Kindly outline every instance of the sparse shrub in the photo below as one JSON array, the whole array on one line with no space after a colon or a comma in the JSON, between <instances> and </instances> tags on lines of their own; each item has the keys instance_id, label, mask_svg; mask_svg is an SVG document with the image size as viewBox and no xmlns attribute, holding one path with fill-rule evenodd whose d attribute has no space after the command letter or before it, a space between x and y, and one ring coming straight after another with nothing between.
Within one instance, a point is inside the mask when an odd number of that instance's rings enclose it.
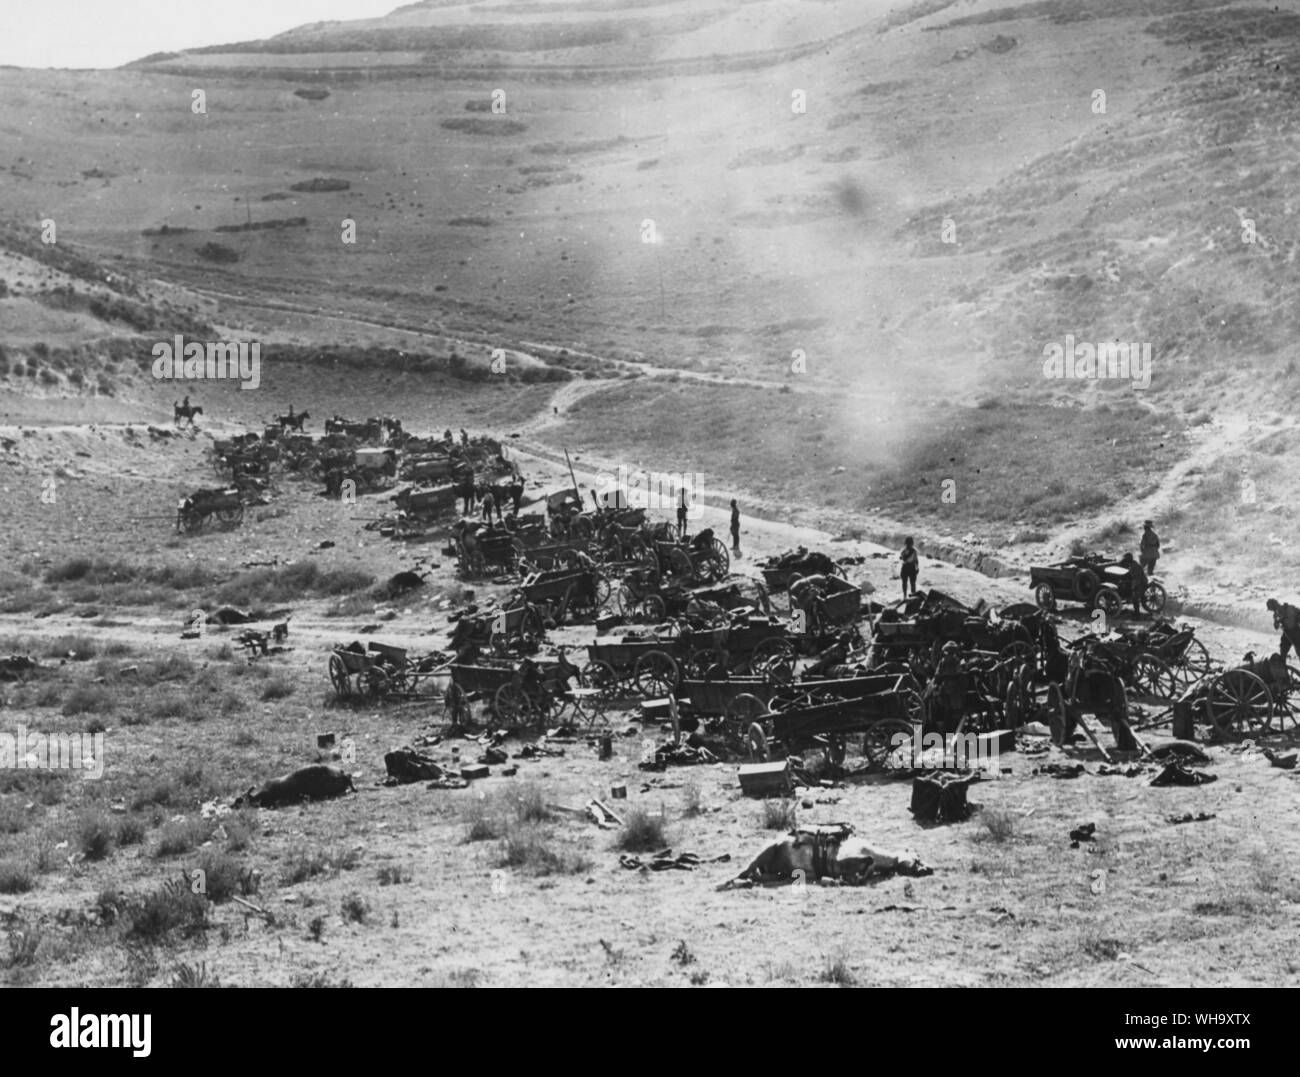
<instances>
[{"instance_id":1,"label":"sparse shrub","mask_svg":"<svg viewBox=\"0 0 1300 1077\"><path fill-rule=\"evenodd\" d=\"M137 815L126 815L119 819L117 824L116 839L119 846L125 846L139 844L143 841L147 828L145 822Z\"/></svg>"},{"instance_id":2,"label":"sparse shrub","mask_svg":"<svg viewBox=\"0 0 1300 1077\"><path fill-rule=\"evenodd\" d=\"M557 848L544 830L534 827L520 827L509 831L501 843L497 866L521 868L532 875L545 876L559 874L573 874L588 870L591 862L585 857L566 849Z\"/></svg>"},{"instance_id":3,"label":"sparse shrub","mask_svg":"<svg viewBox=\"0 0 1300 1077\"><path fill-rule=\"evenodd\" d=\"M241 881L245 875L238 861L221 851L212 849L205 849L199 858L197 868L202 871L206 896L215 904L223 904L236 894L242 891Z\"/></svg>"},{"instance_id":4,"label":"sparse shrub","mask_svg":"<svg viewBox=\"0 0 1300 1077\"><path fill-rule=\"evenodd\" d=\"M193 893L188 883L181 880L171 880L163 886L147 896L132 910L130 927L127 933L129 938L149 943L161 943L175 932L186 938L199 933L207 927L207 901L203 895Z\"/></svg>"},{"instance_id":5,"label":"sparse shrub","mask_svg":"<svg viewBox=\"0 0 1300 1077\"><path fill-rule=\"evenodd\" d=\"M311 989L328 988L341 988L350 989L354 986L351 981L347 979L332 981L328 972L316 972L318 973L296 975L291 979L290 986L294 988L307 988Z\"/></svg>"},{"instance_id":6,"label":"sparse shrub","mask_svg":"<svg viewBox=\"0 0 1300 1077\"><path fill-rule=\"evenodd\" d=\"M535 782L526 782L514 788L514 815L518 822L523 824L548 822L555 818L555 813L547 806L545 790Z\"/></svg>"},{"instance_id":7,"label":"sparse shrub","mask_svg":"<svg viewBox=\"0 0 1300 1077\"><path fill-rule=\"evenodd\" d=\"M308 937L310 941L321 942L323 937L324 925L324 918L320 916L316 916L308 923Z\"/></svg>"},{"instance_id":8,"label":"sparse shrub","mask_svg":"<svg viewBox=\"0 0 1300 1077\"><path fill-rule=\"evenodd\" d=\"M384 886L400 884L411 881L412 876L411 872L398 866L384 866L379 869L377 877L380 885Z\"/></svg>"},{"instance_id":9,"label":"sparse shrub","mask_svg":"<svg viewBox=\"0 0 1300 1077\"><path fill-rule=\"evenodd\" d=\"M617 840L617 847L627 852L652 852L662 849L668 845L664 818L660 815L651 815L641 808L635 808L627 815Z\"/></svg>"},{"instance_id":10,"label":"sparse shrub","mask_svg":"<svg viewBox=\"0 0 1300 1077\"><path fill-rule=\"evenodd\" d=\"M846 987L855 985L856 980L847 962L844 954L827 957L822 971L819 976L820 982Z\"/></svg>"},{"instance_id":11,"label":"sparse shrub","mask_svg":"<svg viewBox=\"0 0 1300 1077\"><path fill-rule=\"evenodd\" d=\"M797 805L793 799L769 799L764 802L762 814L762 825L766 829L786 832L793 829L797 824Z\"/></svg>"},{"instance_id":12,"label":"sparse shrub","mask_svg":"<svg viewBox=\"0 0 1300 1077\"><path fill-rule=\"evenodd\" d=\"M361 858L355 850L336 850L332 852L321 849L308 850L300 848L291 852L284 865L283 878L285 885L293 885L326 873L334 874L354 868Z\"/></svg>"},{"instance_id":13,"label":"sparse shrub","mask_svg":"<svg viewBox=\"0 0 1300 1077\"><path fill-rule=\"evenodd\" d=\"M214 826L207 821L200 819L189 819L181 821L170 821L163 826L153 856L160 858L179 855L189 852L210 837Z\"/></svg>"},{"instance_id":14,"label":"sparse shrub","mask_svg":"<svg viewBox=\"0 0 1300 1077\"><path fill-rule=\"evenodd\" d=\"M13 860L1 860L0 865L0 893L5 895L25 893L31 890L33 885L33 878L29 869Z\"/></svg>"},{"instance_id":15,"label":"sparse shrub","mask_svg":"<svg viewBox=\"0 0 1300 1077\"><path fill-rule=\"evenodd\" d=\"M504 819L495 798L470 798L463 803L462 820L466 825L466 836L464 840L468 843L498 839L504 836L506 828Z\"/></svg>"},{"instance_id":16,"label":"sparse shrub","mask_svg":"<svg viewBox=\"0 0 1300 1077\"><path fill-rule=\"evenodd\" d=\"M281 674L275 674L264 684L260 697L261 701L272 701L282 699L292 695L295 690L295 686L288 678Z\"/></svg>"},{"instance_id":17,"label":"sparse shrub","mask_svg":"<svg viewBox=\"0 0 1300 1077\"><path fill-rule=\"evenodd\" d=\"M1017 821L1016 815L1012 812L1004 809L994 808L985 808L980 811L979 819L990 840L999 843L1009 841L1015 836Z\"/></svg>"},{"instance_id":18,"label":"sparse shrub","mask_svg":"<svg viewBox=\"0 0 1300 1077\"><path fill-rule=\"evenodd\" d=\"M242 851L249 846L257 830L256 813L246 810L242 810L226 817L223 822L227 835L227 850L234 852Z\"/></svg>"},{"instance_id":19,"label":"sparse shrub","mask_svg":"<svg viewBox=\"0 0 1300 1077\"><path fill-rule=\"evenodd\" d=\"M8 964L12 969L33 966L43 937L43 933L39 925L20 918L9 930L7 938L8 948Z\"/></svg>"},{"instance_id":20,"label":"sparse shrub","mask_svg":"<svg viewBox=\"0 0 1300 1077\"><path fill-rule=\"evenodd\" d=\"M684 816L689 818L697 816L703 811L702 790L698 779L692 775L683 783L682 795Z\"/></svg>"},{"instance_id":21,"label":"sparse shrub","mask_svg":"<svg viewBox=\"0 0 1300 1077\"><path fill-rule=\"evenodd\" d=\"M175 970L171 983L172 988L221 988L221 983L215 975L209 976L204 962L200 962L197 966L192 966L186 963L180 963Z\"/></svg>"},{"instance_id":22,"label":"sparse shrub","mask_svg":"<svg viewBox=\"0 0 1300 1077\"><path fill-rule=\"evenodd\" d=\"M69 717L85 714L111 714L117 704L113 694L105 686L89 683L75 685L64 700L61 710L62 716Z\"/></svg>"},{"instance_id":23,"label":"sparse shrub","mask_svg":"<svg viewBox=\"0 0 1300 1077\"><path fill-rule=\"evenodd\" d=\"M110 817L102 811L93 811L83 816L78 823L77 838L80 850L87 860L96 861L104 859L111 853L116 836L117 828Z\"/></svg>"},{"instance_id":24,"label":"sparse shrub","mask_svg":"<svg viewBox=\"0 0 1300 1077\"><path fill-rule=\"evenodd\" d=\"M341 904L341 911L345 923L356 922L364 925L369 915L369 906L355 891L344 897Z\"/></svg>"}]
</instances>

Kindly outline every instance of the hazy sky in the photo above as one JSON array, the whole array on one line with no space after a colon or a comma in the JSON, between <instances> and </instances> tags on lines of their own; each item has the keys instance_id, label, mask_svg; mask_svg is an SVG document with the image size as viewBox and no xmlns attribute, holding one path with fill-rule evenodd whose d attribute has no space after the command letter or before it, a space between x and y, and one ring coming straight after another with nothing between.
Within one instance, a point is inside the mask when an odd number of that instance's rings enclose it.
<instances>
[{"instance_id":1,"label":"hazy sky","mask_svg":"<svg viewBox=\"0 0 1300 1077\"><path fill-rule=\"evenodd\" d=\"M372 17L388 13L408 0L0 0L0 64L34 67L114 67L156 52L265 37L313 21Z\"/></svg>"}]
</instances>

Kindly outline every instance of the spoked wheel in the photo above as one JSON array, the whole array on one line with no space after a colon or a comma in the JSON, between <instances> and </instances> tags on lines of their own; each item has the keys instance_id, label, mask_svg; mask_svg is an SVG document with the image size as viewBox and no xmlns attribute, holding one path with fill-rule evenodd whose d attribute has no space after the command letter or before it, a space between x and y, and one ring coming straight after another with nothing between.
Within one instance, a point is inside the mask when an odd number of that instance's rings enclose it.
<instances>
[{"instance_id":1,"label":"spoked wheel","mask_svg":"<svg viewBox=\"0 0 1300 1077\"><path fill-rule=\"evenodd\" d=\"M460 685L453 683L449 684L443 695L444 714L453 727L464 727L470 724L472 717L472 709L467 695Z\"/></svg>"},{"instance_id":2,"label":"spoked wheel","mask_svg":"<svg viewBox=\"0 0 1300 1077\"><path fill-rule=\"evenodd\" d=\"M582 685L589 689L594 689L599 692L600 708L602 713L618 699L620 692L620 681L612 666L601 660L593 660L583 667L580 676Z\"/></svg>"},{"instance_id":3,"label":"spoked wheel","mask_svg":"<svg viewBox=\"0 0 1300 1077\"><path fill-rule=\"evenodd\" d=\"M1057 605L1055 594L1050 584L1042 583L1035 588L1035 600L1038 607L1044 611L1051 612L1055 610Z\"/></svg>"},{"instance_id":4,"label":"spoked wheel","mask_svg":"<svg viewBox=\"0 0 1300 1077\"><path fill-rule=\"evenodd\" d=\"M1167 600L1166 590L1158 582L1149 582L1141 598L1141 606L1153 615L1158 615L1164 610Z\"/></svg>"},{"instance_id":5,"label":"spoked wheel","mask_svg":"<svg viewBox=\"0 0 1300 1077\"><path fill-rule=\"evenodd\" d=\"M914 726L910 723L901 719L889 718L873 723L864 734L863 753L873 767L883 767L892 752L896 750L896 744L912 741Z\"/></svg>"},{"instance_id":6,"label":"spoked wheel","mask_svg":"<svg viewBox=\"0 0 1300 1077\"><path fill-rule=\"evenodd\" d=\"M206 517L196 510L191 509L182 515L182 526L185 531L190 534L195 534L201 531L206 521Z\"/></svg>"},{"instance_id":7,"label":"spoked wheel","mask_svg":"<svg viewBox=\"0 0 1300 1077\"><path fill-rule=\"evenodd\" d=\"M689 554L681 548L675 548L669 553L668 564L669 573L682 579L693 579L695 575L695 569Z\"/></svg>"},{"instance_id":8,"label":"spoked wheel","mask_svg":"<svg viewBox=\"0 0 1300 1077\"><path fill-rule=\"evenodd\" d=\"M640 613L647 623L656 624L662 623L667 618L667 608L665 600L659 594L650 594L641 599L639 607Z\"/></svg>"},{"instance_id":9,"label":"spoked wheel","mask_svg":"<svg viewBox=\"0 0 1300 1077\"><path fill-rule=\"evenodd\" d=\"M513 729L527 724L536 716L540 716L533 702L520 686L508 681L499 687L494 698L496 714L503 727Z\"/></svg>"},{"instance_id":10,"label":"spoked wheel","mask_svg":"<svg viewBox=\"0 0 1300 1077\"><path fill-rule=\"evenodd\" d=\"M339 655L333 654L330 658L328 667L330 680L338 698L348 698L351 694L351 681L345 663Z\"/></svg>"},{"instance_id":11,"label":"spoked wheel","mask_svg":"<svg viewBox=\"0 0 1300 1077\"><path fill-rule=\"evenodd\" d=\"M1273 715L1272 699L1268 688L1258 676L1244 669L1227 670L1213 679L1208 687L1205 702L1207 716L1218 732L1225 737L1236 738L1268 729Z\"/></svg>"},{"instance_id":12,"label":"spoked wheel","mask_svg":"<svg viewBox=\"0 0 1300 1077\"><path fill-rule=\"evenodd\" d=\"M770 637L759 643L752 653L749 664L750 671L767 679L769 683L781 685L793 683L796 658L793 644L788 639L781 637Z\"/></svg>"},{"instance_id":13,"label":"spoked wheel","mask_svg":"<svg viewBox=\"0 0 1300 1077\"><path fill-rule=\"evenodd\" d=\"M1107 585L1101 587L1096 591L1095 596L1091 604L1102 611L1108 617L1113 617L1119 614L1123 606L1123 602L1118 590L1111 586Z\"/></svg>"},{"instance_id":14,"label":"spoked wheel","mask_svg":"<svg viewBox=\"0 0 1300 1077\"><path fill-rule=\"evenodd\" d=\"M1270 721L1270 731L1286 732L1300 727L1300 670L1289 664L1285 667L1286 679L1280 683L1275 679L1271 687L1271 693L1273 705L1273 715Z\"/></svg>"},{"instance_id":15,"label":"spoked wheel","mask_svg":"<svg viewBox=\"0 0 1300 1077\"><path fill-rule=\"evenodd\" d=\"M725 655L719 647L706 647L697 650L691 655L690 666L695 675L705 680L726 680L729 674Z\"/></svg>"},{"instance_id":16,"label":"spoked wheel","mask_svg":"<svg viewBox=\"0 0 1300 1077\"><path fill-rule=\"evenodd\" d=\"M217 516L220 522L228 526L236 526L242 522L244 511L242 503L232 508L221 509L217 511Z\"/></svg>"},{"instance_id":17,"label":"spoked wheel","mask_svg":"<svg viewBox=\"0 0 1300 1077\"><path fill-rule=\"evenodd\" d=\"M745 747L748 731L769 713L768 709L758 697L748 693L742 693L733 698L727 705L722 725L724 736L734 747Z\"/></svg>"},{"instance_id":18,"label":"spoked wheel","mask_svg":"<svg viewBox=\"0 0 1300 1077\"><path fill-rule=\"evenodd\" d=\"M627 584L621 584L617 594L617 608L624 617L633 617L640 608L641 600L631 586Z\"/></svg>"},{"instance_id":19,"label":"spoked wheel","mask_svg":"<svg viewBox=\"0 0 1300 1077\"><path fill-rule=\"evenodd\" d=\"M1193 636L1188 641L1182 652L1181 660L1175 665L1175 669L1182 671L1182 677L1189 684L1209 674L1212 668L1212 664L1208 651L1202 643Z\"/></svg>"},{"instance_id":20,"label":"spoked wheel","mask_svg":"<svg viewBox=\"0 0 1300 1077\"><path fill-rule=\"evenodd\" d=\"M595 608L599 609L604 607L609 602L611 595L611 585L609 580L600 573L592 573L592 583Z\"/></svg>"},{"instance_id":21,"label":"spoked wheel","mask_svg":"<svg viewBox=\"0 0 1300 1077\"><path fill-rule=\"evenodd\" d=\"M1180 686L1177 678L1171 668L1160 658L1151 654L1141 654L1134 660L1128 682L1133 691L1134 697L1161 703L1170 703L1178 695Z\"/></svg>"},{"instance_id":22,"label":"spoked wheel","mask_svg":"<svg viewBox=\"0 0 1300 1077\"><path fill-rule=\"evenodd\" d=\"M750 724L746 732L746 745L750 759L754 762L767 762L769 758L769 746L762 726L758 721Z\"/></svg>"},{"instance_id":23,"label":"spoked wheel","mask_svg":"<svg viewBox=\"0 0 1300 1077\"><path fill-rule=\"evenodd\" d=\"M672 656L663 651L653 650L642 655L637 661L635 668L635 678L638 690L644 698L657 698L670 695L677 689L681 679L680 668Z\"/></svg>"},{"instance_id":24,"label":"spoked wheel","mask_svg":"<svg viewBox=\"0 0 1300 1077\"><path fill-rule=\"evenodd\" d=\"M728 576L730 567L730 556L724 543L715 536L712 540L709 550L704 554L707 575L711 583L723 580Z\"/></svg>"},{"instance_id":25,"label":"spoked wheel","mask_svg":"<svg viewBox=\"0 0 1300 1077\"><path fill-rule=\"evenodd\" d=\"M387 671L379 667L371 667L364 672L361 679L361 687L363 696L369 701L381 701L391 688L391 680Z\"/></svg>"}]
</instances>

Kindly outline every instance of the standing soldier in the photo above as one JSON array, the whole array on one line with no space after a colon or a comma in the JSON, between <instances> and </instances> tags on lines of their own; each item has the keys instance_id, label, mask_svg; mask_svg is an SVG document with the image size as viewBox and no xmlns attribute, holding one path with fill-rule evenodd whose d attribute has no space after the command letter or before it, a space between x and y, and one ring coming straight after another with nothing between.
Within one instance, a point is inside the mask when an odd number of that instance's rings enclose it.
<instances>
[{"instance_id":1,"label":"standing soldier","mask_svg":"<svg viewBox=\"0 0 1300 1077\"><path fill-rule=\"evenodd\" d=\"M738 556L740 553L739 541L740 527L740 516L736 499L731 499L730 504L731 513L730 520L730 529L733 547L732 552Z\"/></svg>"},{"instance_id":2,"label":"standing soldier","mask_svg":"<svg viewBox=\"0 0 1300 1077\"><path fill-rule=\"evenodd\" d=\"M1275 629L1281 629L1282 633L1279 645L1279 651L1282 658L1286 658L1293 645L1300 656L1300 609L1291 604L1279 603L1277 599L1269 599L1265 605L1273 614L1273 624Z\"/></svg>"},{"instance_id":3,"label":"standing soldier","mask_svg":"<svg viewBox=\"0 0 1300 1077\"><path fill-rule=\"evenodd\" d=\"M1141 615L1141 601L1144 596L1148 583L1147 575L1142 564L1135 561L1131 552L1126 552L1121 559L1121 565L1127 569L1132 602L1135 617Z\"/></svg>"},{"instance_id":4,"label":"standing soldier","mask_svg":"<svg viewBox=\"0 0 1300 1077\"><path fill-rule=\"evenodd\" d=\"M484 495L481 503L482 519L491 526L493 510L495 509L500 520L501 514L501 510L497 505L493 492L489 489Z\"/></svg>"},{"instance_id":5,"label":"standing soldier","mask_svg":"<svg viewBox=\"0 0 1300 1077\"><path fill-rule=\"evenodd\" d=\"M685 492L684 488L680 493L680 501L676 511L677 526L678 538L683 540L686 534L687 514Z\"/></svg>"},{"instance_id":6,"label":"standing soldier","mask_svg":"<svg viewBox=\"0 0 1300 1077\"><path fill-rule=\"evenodd\" d=\"M913 538L909 536L905 538L904 546L900 556L901 564L900 575L902 582L903 599L907 598L909 594L909 581L912 596L916 594L916 583L919 570L919 557L915 548Z\"/></svg>"},{"instance_id":7,"label":"standing soldier","mask_svg":"<svg viewBox=\"0 0 1300 1077\"><path fill-rule=\"evenodd\" d=\"M1155 531L1151 520L1145 520L1140 546L1140 559L1142 570L1149 575L1154 573L1157 561L1160 555L1160 539Z\"/></svg>"}]
</instances>

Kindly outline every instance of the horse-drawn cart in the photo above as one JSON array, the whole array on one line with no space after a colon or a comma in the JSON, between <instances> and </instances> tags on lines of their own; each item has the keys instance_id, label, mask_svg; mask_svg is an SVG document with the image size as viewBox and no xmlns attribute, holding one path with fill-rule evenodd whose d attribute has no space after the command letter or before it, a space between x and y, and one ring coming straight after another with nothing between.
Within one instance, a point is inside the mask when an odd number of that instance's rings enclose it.
<instances>
[{"instance_id":1,"label":"horse-drawn cart","mask_svg":"<svg viewBox=\"0 0 1300 1077\"><path fill-rule=\"evenodd\" d=\"M180 499L177 507L176 530L191 534L197 533L215 516L220 523L227 527L236 527L242 522L244 511L239 491L233 488L227 489L201 489L187 497Z\"/></svg>"}]
</instances>

